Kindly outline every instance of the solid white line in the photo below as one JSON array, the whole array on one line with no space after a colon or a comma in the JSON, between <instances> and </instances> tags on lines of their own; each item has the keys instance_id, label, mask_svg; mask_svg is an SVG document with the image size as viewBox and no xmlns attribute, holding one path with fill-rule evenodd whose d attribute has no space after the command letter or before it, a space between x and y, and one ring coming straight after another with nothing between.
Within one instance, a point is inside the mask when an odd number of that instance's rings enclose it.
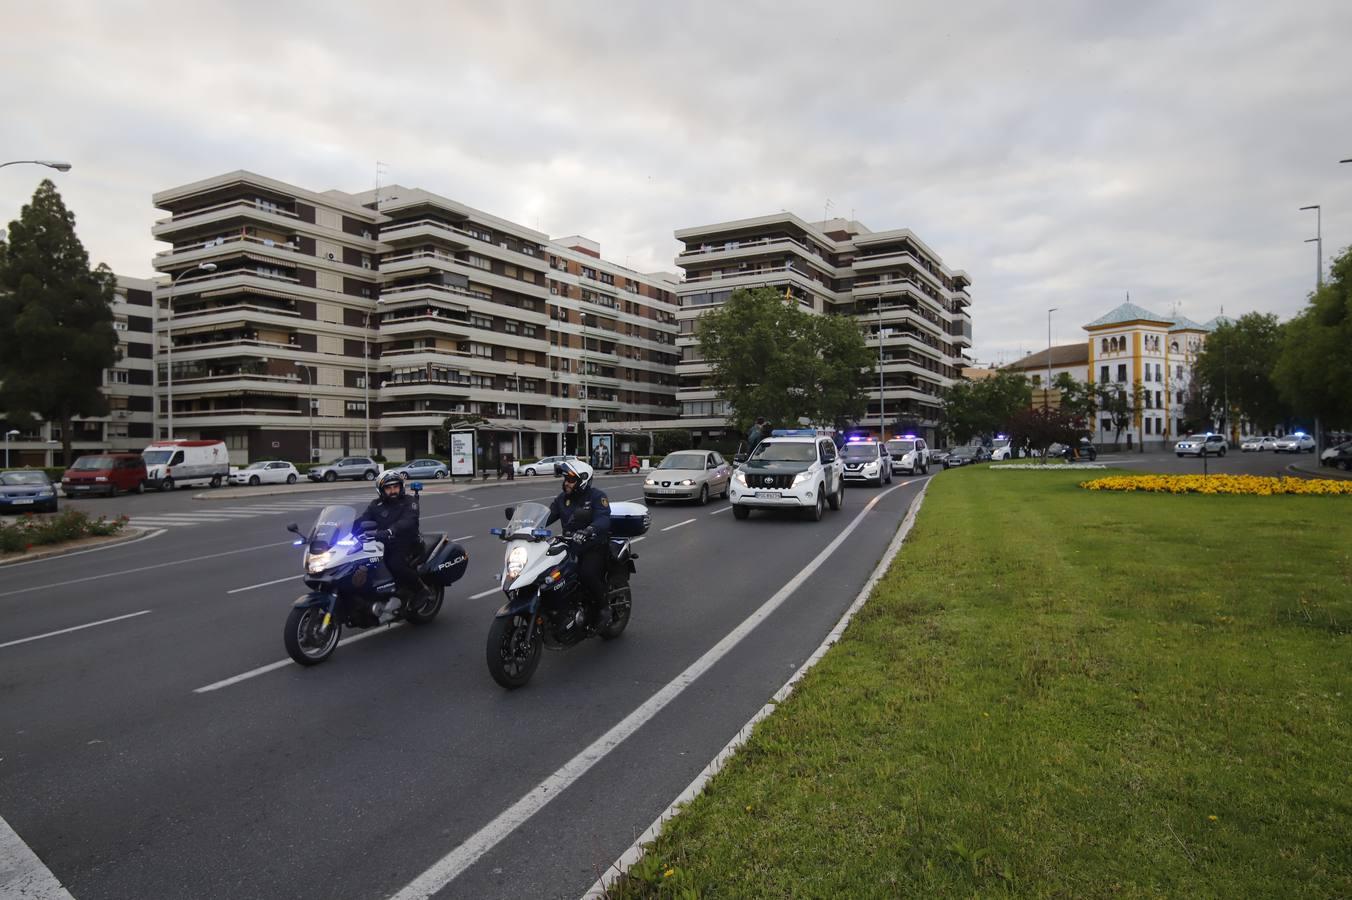
<instances>
[{"instance_id":1,"label":"solid white line","mask_svg":"<svg viewBox=\"0 0 1352 900\"><path fill-rule=\"evenodd\" d=\"M640 536L630 539L630 543L631 545L642 541L647 539L647 535Z\"/></svg>"},{"instance_id":2,"label":"solid white line","mask_svg":"<svg viewBox=\"0 0 1352 900\"><path fill-rule=\"evenodd\" d=\"M820 553L743 622L644 703L515 803L489 822L393 896L391 900L423 900L442 889L577 780L673 701L780 607L834 552L847 539L882 498L898 488L894 487L878 493Z\"/></svg>"},{"instance_id":3,"label":"solid white line","mask_svg":"<svg viewBox=\"0 0 1352 900\"><path fill-rule=\"evenodd\" d=\"M265 665L238 675L195 689L194 693L206 693L221 689L290 665L297 665L294 661L290 658ZM386 633L403 625L403 622L395 622L386 627L366 631L339 641L336 647L342 647L373 636Z\"/></svg>"},{"instance_id":4,"label":"solid white line","mask_svg":"<svg viewBox=\"0 0 1352 900\"><path fill-rule=\"evenodd\" d=\"M140 616L150 613L151 609L118 616L29 637L13 640L0 644L0 649L22 644L93 627Z\"/></svg>"},{"instance_id":5,"label":"solid white line","mask_svg":"<svg viewBox=\"0 0 1352 900\"><path fill-rule=\"evenodd\" d=\"M477 535L471 534L451 539L455 542L459 542L471 539Z\"/></svg>"},{"instance_id":6,"label":"solid white line","mask_svg":"<svg viewBox=\"0 0 1352 900\"><path fill-rule=\"evenodd\" d=\"M732 508L730 504L713 511L707 514L711 516L724 512Z\"/></svg>"},{"instance_id":7,"label":"solid white line","mask_svg":"<svg viewBox=\"0 0 1352 900\"><path fill-rule=\"evenodd\" d=\"M478 600L498 592L502 589L499 587L495 587L477 594L469 596L469 600Z\"/></svg>"},{"instance_id":8,"label":"solid white line","mask_svg":"<svg viewBox=\"0 0 1352 900\"><path fill-rule=\"evenodd\" d=\"M73 900L72 896L3 818L0 818L0 863L4 865L0 872L0 897L21 898L28 900Z\"/></svg>"},{"instance_id":9,"label":"solid white line","mask_svg":"<svg viewBox=\"0 0 1352 900\"><path fill-rule=\"evenodd\" d=\"M854 616L871 595L876 585L889 569L913 526L928 485L927 481L922 486L892 541L867 581L835 626L806 661L755 715L745 724L696 777L588 890L581 900L605 900L608 891L620 877L644 856L644 847L659 838L666 822L676 815L680 808L694 800L708 783L749 739L756 725L766 718L786 700L796 685L839 639Z\"/></svg>"},{"instance_id":10,"label":"solid white line","mask_svg":"<svg viewBox=\"0 0 1352 900\"><path fill-rule=\"evenodd\" d=\"M696 518L691 518L681 522L662 528L661 531L664 532L695 522Z\"/></svg>"},{"instance_id":11,"label":"solid white line","mask_svg":"<svg viewBox=\"0 0 1352 900\"><path fill-rule=\"evenodd\" d=\"M70 580L18 589L0 593L0 598L26 593L71 585L175 566L192 564L199 561L279 546L291 545L291 541L280 542L243 548L195 557L144 566L108 573L88 576Z\"/></svg>"},{"instance_id":12,"label":"solid white line","mask_svg":"<svg viewBox=\"0 0 1352 900\"><path fill-rule=\"evenodd\" d=\"M305 576L299 575L294 575L266 582L230 590L225 593L231 595L264 587L278 584L303 578Z\"/></svg>"},{"instance_id":13,"label":"solid white line","mask_svg":"<svg viewBox=\"0 0 1352 900\"><path fill-rule=\"evenodd\" d=\"M31 560L18 560L11 562L0 563L0 567L9 568L28 565L60 559L64 559L68 557L123 547L145 540L156 537L164 533L164 530L152 530L147 534L125 541L52 556ZM133 524L129 521L129 525Z\"/></svg>"}]
</instances>

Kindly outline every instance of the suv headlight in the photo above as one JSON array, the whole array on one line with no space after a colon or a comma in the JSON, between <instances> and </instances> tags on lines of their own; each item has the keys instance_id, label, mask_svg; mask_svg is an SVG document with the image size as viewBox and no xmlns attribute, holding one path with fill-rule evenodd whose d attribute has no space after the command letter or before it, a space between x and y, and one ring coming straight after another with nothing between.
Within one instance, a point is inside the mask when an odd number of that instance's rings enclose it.
<instances>
[{"instance_id":1,"label":"suv headlight","mask_svg":"<svg viewBox=\"0 0 1352 900\"><path fill-rule=\"evenodd\" d=\"M811 479L813 473L810 469L799 473L795 475L792 485L795 488Z\"/></svg>"},{"instance_id":2,"label":"suv headlight","mask_svg":"<svg viewBox=\"0 0 1352 900\"><path fill-rule=\"evenodd\" d=\"M741 469L734 471L733 480L740 485L744 487L747 486L745 474Z\"/></svg>"}]
</instances>

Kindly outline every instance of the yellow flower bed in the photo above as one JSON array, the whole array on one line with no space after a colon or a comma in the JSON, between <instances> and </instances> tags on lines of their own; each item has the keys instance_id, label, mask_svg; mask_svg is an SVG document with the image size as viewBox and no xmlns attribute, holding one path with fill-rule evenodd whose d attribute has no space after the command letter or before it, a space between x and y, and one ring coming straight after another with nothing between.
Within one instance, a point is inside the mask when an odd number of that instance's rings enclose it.
<instances>
[{"instance_id":1,"label":"yellow flower bed","mask_svg":"<svg viewBox=\"0 0 1352 900\"><path fill-rule=\"evenodd\" d=\"M1191 493L1210 494L1230 494L1268 496L1283 494L1322 495L1352 495L1352 481L1219 474L1215 475L1144 475L1104 477L1079 483L1081 487L1089 490L1102 491L1151 492L1181 494Z\"/></svg>"}]
</instances>

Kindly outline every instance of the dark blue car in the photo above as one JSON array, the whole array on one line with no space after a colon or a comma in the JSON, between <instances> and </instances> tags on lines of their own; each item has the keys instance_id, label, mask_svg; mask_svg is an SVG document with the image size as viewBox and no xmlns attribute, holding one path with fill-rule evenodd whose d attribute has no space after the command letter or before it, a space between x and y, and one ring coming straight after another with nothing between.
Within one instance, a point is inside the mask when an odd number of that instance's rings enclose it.
<instances>
[{"instance_id":1,"label":"dark blue car","mask_svg":"<svg viewBox=\"0 0 1352 900\"><path fill-rule=\"evenodd\" d=\"M13 470L0 472L0 513L17 513L43 511L55 512L58 508L58 500L55 487L44 472L39 470Z\"/></svg>"}]
</instances>

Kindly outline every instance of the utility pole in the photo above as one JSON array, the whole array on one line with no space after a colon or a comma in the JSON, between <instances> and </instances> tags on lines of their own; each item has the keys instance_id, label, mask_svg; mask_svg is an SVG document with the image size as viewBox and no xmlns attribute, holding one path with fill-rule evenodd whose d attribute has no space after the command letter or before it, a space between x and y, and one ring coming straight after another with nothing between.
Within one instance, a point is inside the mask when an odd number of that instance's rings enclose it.
<instances>
[{"instance_id":1,"label":"utility pole","mask_svg":"<svg viewBox=\"0 0 1352 900\"><path fill-rule=\"evenodd\" d=\"M1317 233L1316 238L1304 240L1305 243L1313 242L1317 244L1316 273L1316 285L1317 289L1322 288L1323 283L1322 274L1322 211L1320 205L1311 205L1309 206L1301 207L1299 211L1315 210L1317 215Z\"/></svg>"},{"instance_id":2,"label":"utility pole","mask_svg":"<svg viewBox=\"0 0 1352 900\"><path fill-rule=\"evenodd\" d=\"M1051 360L1052 338L1052 313L1060 308L1051 308L1047 310L1048 316L1048 334L1047 357L1047 370L1046 383L1044 386L1044 410L1049 408L1049 403L1051 384Z\"/></svg>"},{"instance_id":3,"label":"utility pole","mask_svg":"<svg viewBox=\"0 0 1352 900\"><path fill-rule=\"evenodd\" d=\"M877 300L878 324L878 342L880 409L879 415L880 419L879 439L880 443L886 442L885 427L885 391L883 361L883 335L882 312L882 297Z\"/></svg>"}]
</instances>

